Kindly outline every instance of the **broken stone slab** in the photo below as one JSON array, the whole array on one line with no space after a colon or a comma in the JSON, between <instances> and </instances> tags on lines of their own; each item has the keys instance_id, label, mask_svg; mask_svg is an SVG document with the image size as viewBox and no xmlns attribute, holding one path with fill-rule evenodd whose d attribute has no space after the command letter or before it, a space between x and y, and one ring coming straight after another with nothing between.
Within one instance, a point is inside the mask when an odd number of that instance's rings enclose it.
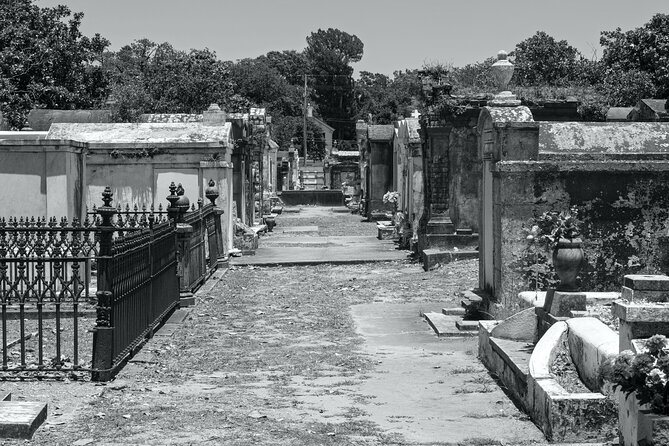
<instances>
[{"instance_id":1,"label":"broken stone slab","mask_svg":"<svg viewBox=\"0 0 669 446\"><path fill-rule=\"evenodd\" d=\"M43 424L47 417L47 404L42 402L6 401L0 401L0 438L13 438L30 439L39 426Z\"/></svg>"}]
</instances>

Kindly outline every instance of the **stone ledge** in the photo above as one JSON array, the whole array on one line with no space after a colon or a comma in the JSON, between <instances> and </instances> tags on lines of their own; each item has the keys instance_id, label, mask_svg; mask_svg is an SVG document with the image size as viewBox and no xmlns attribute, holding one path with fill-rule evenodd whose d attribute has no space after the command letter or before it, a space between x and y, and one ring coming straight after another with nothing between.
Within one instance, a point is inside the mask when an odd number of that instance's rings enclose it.
<instances>
[{"instance_id":1,"label":"stone ledge","mask_svg":"<svg viewBox=\"0 0 669 446\"><path fill-rule=\"evenodd\" d=\"M646 323L651 322L669 322L669 303L626 303L618 301L612 304L612 312L613 316L618 317L621 321L632 322L642 322Z\"/></svg>"},{"instance_id":2,"label":"stone ledge","mask_svg":"<svg viewBox=\"0 0 669 446\"><path fill-rule=\"evenodd\" d=\"M663 275L625 275L623 285L633 290L662 291L669 291L669 276Z\"/></svg>"}]
</instances>

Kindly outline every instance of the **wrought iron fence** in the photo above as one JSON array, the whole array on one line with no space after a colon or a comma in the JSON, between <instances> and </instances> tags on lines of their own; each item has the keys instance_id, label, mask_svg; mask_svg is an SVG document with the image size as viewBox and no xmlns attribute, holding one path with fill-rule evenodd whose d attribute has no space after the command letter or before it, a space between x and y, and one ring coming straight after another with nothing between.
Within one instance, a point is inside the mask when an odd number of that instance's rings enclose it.
<instances>
[{"instance_id":1,"label":"wrought iron fence","mask_svg":"<svg viewBox=\"0 0 669 446\"><path fill-rule=\"evenodd\" d=\"M90 260L98 255L99 249L94 223L87 218L81 225L77 220L57 219L14 218L0 220L0 303L2 307L2 371L47 371L76 370L86 366L86 362L81 363L80 350L80 319L86 317L86 309L92 310L91 298ZM15 346L19 346L19 350L10 350Z\"/></svg>"},{"instance_id":2,"label":"wrought iron fence","mask_svg":"<svg viewBox=\"0 0 669 446\"><path fill-rule=\"evenodd\" d=\"M103 194L104 206L97 209L100 219L100 250L98 274L97 315L93 339L92 379L104 381L113 377L126 361L145 341L179 303L176 249L176 231L171 221L164 221L155 226L156 216L150 213L147 219L148 227L141 228L132 222L132 218L125 219L124 231L119 231L118 221L112 221L117 212L111 205L111 191L108 187ZM119 234L115 240L114 233Z\"/></svg>"},{"instance_id":3,"label":"wrought iron fence","mask_svg":"<svg viewBox=\"0 0 669 446\"><path fill-rule=\"evenodd\" d=\"M103 192L103 205L88 212L85 220L18 218L0 219L0 303L2 311L2 378L15 375L60 376L65 372L91 372L94 380L109 380L180 303L180 288L193 292L216 266L224 251L220 217L222 211L213 204L218 196L212 180L206 193L212 204L190 208L182 187L170 185L169 209L140 206L113 207L110 187Z\"/></svg>"},{"instance_id":4,"label":"wrought iron fence","mask_svg":"<svg viewBox=\"0 0 669 446\"><path fill-rule=\"evenodd\" d=\"M219 258L223 256L224 250L220 217L223 211L215 206L215 201L219 195L214 183L211 179L204 195L210 200L210 204L204 205L202 199L198 199L197 206L193 204L184 196L184 191L181 185L175 187L173 183L170 187L171 195L167 197L171 204L168 210L174 218L178 235L178 249L180 289L182 293L191 293L197 289L217 266Z\"/></svg>"}]
</instances>

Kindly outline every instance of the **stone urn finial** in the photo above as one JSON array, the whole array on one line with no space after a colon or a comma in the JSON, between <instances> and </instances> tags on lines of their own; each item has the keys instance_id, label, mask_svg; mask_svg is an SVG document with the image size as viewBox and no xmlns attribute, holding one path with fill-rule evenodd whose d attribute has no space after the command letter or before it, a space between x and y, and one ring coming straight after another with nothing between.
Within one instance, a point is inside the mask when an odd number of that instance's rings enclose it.
<instances>
[{"instance_id":1,"label":"stone urn finial","mask_svg":"<svg viewBox=\"0 0 669 446\"><path fill-rule=\"evenodd\" d=\"M501 92L506 90L509 82L511 80L514 70L514 66L508 59L508 53L501 49L497 54L497 61L492 66L492 74L495 79L497 88Z\"/></svg>"},{"instance_id":2,"label":"stone urn finial","mask_svg":"<svg viewBox=\"0 0 669 446\"><path fill-rule=\"evenodd\" d=\"M500 91L491 102L491 106L515 106L520 105L520 101L517 100L516 96L507 90L508 84L513 76L514 66L508 59L508 54L505 50L500 50L497 55L498 60L491 66L491 73L495 80L496 86Z\"/></svg>"}]
</instances>

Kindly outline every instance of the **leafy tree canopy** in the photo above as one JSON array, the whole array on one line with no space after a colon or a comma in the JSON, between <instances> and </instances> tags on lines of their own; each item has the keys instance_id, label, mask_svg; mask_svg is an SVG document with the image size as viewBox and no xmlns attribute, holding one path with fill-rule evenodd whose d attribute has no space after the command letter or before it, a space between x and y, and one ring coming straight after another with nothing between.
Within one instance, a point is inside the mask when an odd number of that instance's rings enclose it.
<instances>
[{"instance_id":1,"label":"leafy tree canopy","mask_svg":"<svg viewBox=\"0 0 669 446\"><path fill-rule=\"evenodd\" d=\"M557 85L563 85L576 79L578 71L578 66L582 57L577 49L568 44L566 40L558 41L543 31L539 31L534 35L518 43L514 52L515 58L514 63L516 67L514 74L517 85L536 85L540 84Z\"/></svg>"},{"instance_id":2,"label":"leafy tree canopy","mask_svg":"<svg viewBox=\"0 0 669 446\"><path fill-rule=\"evenodd\" d=\"M248 101L233 94L233 85L229 78L229 67L217 58L215 53L209 49L184 51L176 50L168 43L157 44L147 39L141 39L123 47L117 53L110 53L106 65L112 74L113 80L114 113L117 119L123 121L134 121L143 113L200 113L212 103L217 103L229 110L235 110L240 105L247 105Z\"/></svg>"},{"instance_id":3,"label":"leafy tree canopy","mask_svg":"<svg viewBox=\"0 0 669 446\"><path fill-rule=\"evenodd\" d=\"M350 64L361 60L364 46L361 40L356 36L337 29L330 28L326 30L319 29L306 38L307 44L304 54L311 70L312 88L311 96L315 101L325 121L335 129L335 139L354 139L355 121L353 117L355 112L354 95L353 68Z\"/></svg>"},{"instance_id":4,"label":"leafy tree canopy","mask_svg":"<svg viewBox=\"0 0 669 446\"><path fill-rule=\"evenodd\" d=\"M110 42L97 33L91 38L82 35L79 29L83 16L82 12L73 14L66 6L43 8L33 5L31 0L0 1L0 110L13 128L19 129L24 126L29 110L36 107L65 109L94 107L102 104L108 94L108 80L101 66L104 51Z\"/></svg>"},{"instance_id":5,"label":"leafy tree canopy","mask_svg":"<svg viewBox=\"0 0 669 446\"><path fill-rule=\"evenodd\" d=\"M647 83L650 79L657 89L654 93L660 97L669 97L669 15L660 13L653 16L649 22L638 28L624 32L619 28L613 31L606 31L601 33L600 43L604 48L602 62L609 69L621 73L627 72L631 75L642 73L647 75L642 82Z\"/></svg>"}]
</instances>

